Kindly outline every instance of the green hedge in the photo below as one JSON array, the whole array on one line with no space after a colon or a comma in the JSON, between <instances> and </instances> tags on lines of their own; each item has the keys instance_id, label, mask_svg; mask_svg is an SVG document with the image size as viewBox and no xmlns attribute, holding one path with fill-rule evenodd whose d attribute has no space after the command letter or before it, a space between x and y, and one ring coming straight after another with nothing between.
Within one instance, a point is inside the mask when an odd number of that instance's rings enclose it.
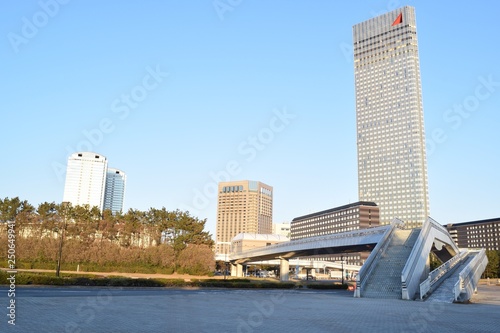
<instances>
[{"instance_id":1,"label":"green hedge","mask_svg":"<svg viewBox=\"0 0 500 333\"><path fill-rule=\"evenodd\" d=\"M266 281L245 279L229 279L225 280L219 279L209 279L205 280L195 279L191 281L185 281L182 279L163 279L129 278L116 276L102 277L89 275L67 274L62 274L60 278L44 273L30 273L20 272L16 274L16 285L43 285L66 286L99 286L103 287L107 286L116 287L193 287L216 288L236 288L243 289L247 288L256 289L263 288L286 289L300 288L315 289L347 289L349 284L313 283L306 284L291 282ZM10 275L0 269L0 285L8 283L7 279Z\"/></svg>"},{"instance_id":2,"label":"green hedge","mask_svg":"<svg viewBox=\"0 0 500 333\"><path fill-rule=\"evenodd\" d=\"M43 285L66 286L98 286L103 287L107 286L120 287L194 287L217 288L267 288L284 289L301 288L296 283L290 282L285 283L265 281L258 281L246 279L232 279L222 280L214 279L186 281L182 279L149 279L141 278L137 279L122 277L108 277L88 276L64 274L60 277L49 275L45 273L30 273L20 272L16 274L16 285ZM0 285L8 284L7 279L10 275L0 269Z\"/></svg>"}]
</instances>

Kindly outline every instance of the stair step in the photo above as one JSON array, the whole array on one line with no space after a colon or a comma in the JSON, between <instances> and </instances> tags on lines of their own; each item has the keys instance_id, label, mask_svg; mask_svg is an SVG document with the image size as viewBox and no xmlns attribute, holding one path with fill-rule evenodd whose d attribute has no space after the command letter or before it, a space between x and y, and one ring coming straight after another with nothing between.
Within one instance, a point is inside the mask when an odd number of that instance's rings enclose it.
<instances>
[{"instance_id":1,"label":"stair step","mask_svg":"<svg viewBox=\"0 0 500 333\"><path fill-rule=\"evenodd\" d=\"M362 293L361 297L374 298L401 298L401 273L411 252L420 230L418 229L410 230L396 230L393 234L389 244L385 252L380 258L376 266L363 287Z\"/></svg>"},{"instance_id":2,"label":"stair step","mask_svg":"<svg viewBox=\"0 0 500 333\"><path fill-rule=\"evenodd\" d=\"M459 264L453 268L453 273L440 284L437 288L426 300L428 302L439 302L452 303L454 300L454 294L453 292L455 283L458 281L460 273L465 266L473 259L474 255L470 255Z\"/></svg>"}]
</instances>

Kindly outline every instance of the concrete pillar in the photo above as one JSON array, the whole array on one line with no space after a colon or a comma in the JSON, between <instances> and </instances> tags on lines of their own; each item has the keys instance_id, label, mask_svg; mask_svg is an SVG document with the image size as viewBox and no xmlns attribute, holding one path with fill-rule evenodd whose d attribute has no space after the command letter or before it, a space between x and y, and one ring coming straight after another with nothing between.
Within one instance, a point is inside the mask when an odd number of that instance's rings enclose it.
<instances>
[{"instance_id":1,"label":"concrete pillar","mask_svg":"<svg viewBox=\"0 0 500 333\"><path fill-rule=\"evenodd\" d=\"M231 269L231 276L236 277L237 275L237 264L230 263Z\"/></svg>"},{"instance_id":2,"label":"concrete pillar","mask_svg":"<svg viewBox=\"0 0 500 333\"><path fill-rule=\"evenodd\" d=\"M422 279L421 281L425 280L428 276L430 272L430 262L431 264L430 258L430 254L431 253L427 254L427 258L425 268L423 274Z\"/></svg>"},{"instance_id":3,"label":"concrete pillar","mask_svg":"<svg viewBox=\"0 0 500 333\"><path fill-rule=\"evenodd\" d=\"M236 276L239 277L243 277L243 265L241 264L236 264Z\"/></svg>"},{"instance_id":4,"label":"concrete pillar","mask_svg":"<svg viewBox=\"0 0 500 333\"><path fill-rule=\"evenodd\" d=\"M289 260L284 258L280 258L280 281L289 281Z\"/></svg>"}]
</instances>

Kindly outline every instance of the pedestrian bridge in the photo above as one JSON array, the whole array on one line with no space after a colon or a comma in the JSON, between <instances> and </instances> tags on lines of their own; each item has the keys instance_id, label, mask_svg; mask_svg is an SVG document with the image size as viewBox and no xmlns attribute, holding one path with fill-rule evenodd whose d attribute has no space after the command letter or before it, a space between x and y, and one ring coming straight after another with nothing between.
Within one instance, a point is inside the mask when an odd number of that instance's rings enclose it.
<instances>
[{"instance_id":1,"label":"pedestrian bridge","mask_svg":"<svg viewBox=\"0 0 500 333\"><path fill-rule=\"evenodd\" d=\"M232 274L236 276L243 276L242 264L249 262L263 261L276 259L280 259L280 280L287 281L289 277L289 259L293 258L322 255L357 252L370 251L376 246L391 227L392 226L384 226L323 236L311 237L272 245L245 251L238 253L231 253L228 258L233 266Z\"/></svg>"},{"instance_id":2,"label":"pedestrian bridge","mask_svg":"<svg viewBox=\"0 0 500 333\"><path fill-rule=\"evenodd\" d=\"M470 299L485 268L487 261L484 251L460 251L445 228L429 217L421 228L407 229L403 221L396 219L389 225L366 229L297 240L230 254L228 258L232 266L232 276L243 276L242 264L250 262L280 259L280 281L289 280L289 260L292 258L366 251L372 252L357 274L355 297L391 298L408 299L425 298L440 287L446 279L453 279L453 301L466 301ZM429 255L431 251L444 263L437 271L429 272Z\"/></svg>"}]
</instances>

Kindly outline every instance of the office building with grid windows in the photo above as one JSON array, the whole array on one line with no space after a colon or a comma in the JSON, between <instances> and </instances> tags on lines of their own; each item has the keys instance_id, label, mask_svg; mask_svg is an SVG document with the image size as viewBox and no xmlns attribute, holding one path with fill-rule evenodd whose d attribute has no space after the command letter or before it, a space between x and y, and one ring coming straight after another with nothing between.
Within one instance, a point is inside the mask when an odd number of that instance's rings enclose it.
<instances>
[{"instance_id":1,"label":"office building with grid windows","mask_svg":"<svg viewBox=\"0 0 500 333\"><path fill-rule=\"evenodd\" d=\"M216 228L216 254L223 254L229 253L231 240L237 235L241 233L272 234L273 188L263 183L256 181L242 180L244 181L221 182L218 186L218 198Z\"/></svg>"},{"instance_id":2,"label":"office building with grid windows","mask_svg":"<svg viewBox=\"0 0 500 333\"><path fill-rule=\"evenodd\" d=\"M358 202L354 203L322 211L298 217L293 219L290 226L291 241L309 237L324 236L331 234L340 233L379 226L379 208L374 202ZM362 265L369 255L369 251L368 252L355 253L337 254L313 256L306 259L315 260L338 261L343 260L351 264Z\"/></svg>"},{"instance_id":3,"label":"office building with grid windows","mask_svg":"<svg viewBox=\"0 0 500 333\"><path fill-rule=\"evenodd\" d=\"M468 248L470 249L483 248L487 250L493 250L500 251L500 217L497 218L459 223L448 224L447 227L448 231L459 248Z\"/></svg>"},{"instance_id":4,"label":"office building with grid windows","mask_svg":"<svg viewBox=\"0 0 500 333\"><path fill-rule=\"evenodd\" d=\"M112 168L108 168L108 161L105 156L92 152L77 152L72 154L68 159L65 184L63 198L63 202L71 203L74 206L80 206L87 205L91 208L98 207L101 212L106 209L110 209L114 213L122 211L123 207L124 196L126 180L126 176L124 172L120 170Z\"/></svg>"},{"instance_id":5,"label":"office building with grid windows","mask_svg":"<svg viewBox=\"0 0 500 333\"><path fill-rule=\"evenodd\" d=\"M126 182L126 174L122 171L118 169L112 168L108 168L107 172L106 181L104 201L104 210L109 209L114 214L122 212L123 208L124 199Z\"/></svg>"},{"instance_id":6,"label":"office building with grid windows","mask_svg":"<svg viewBox=\"0 0 500 333\"><path fill-rule=\"evenodd\" d=\"M106 157L92 152L78 152L72 154L68 159L64 192L63 197L63 202L70 202L73 206L80 205L89 205L90 207L97 206L102 212L104 198L106 179L106 175L108 162Z\"/></svg>"},{"instance_id":7,"label":"office building with grid windows","mask_svg":"<svg viewBox=\"0 0 500 333\"><path fill-rule=\"evenodd\" d=\"M418 227L425 221L429 214L427 168L419 58L415 11L413 7L407 6L357 24L353 28L355 85L357 130L358 182L359 200L375 202L380 207L380 224L389 224L395 217L405 221L409 227Z\"/></svg>"}]
</instances>

